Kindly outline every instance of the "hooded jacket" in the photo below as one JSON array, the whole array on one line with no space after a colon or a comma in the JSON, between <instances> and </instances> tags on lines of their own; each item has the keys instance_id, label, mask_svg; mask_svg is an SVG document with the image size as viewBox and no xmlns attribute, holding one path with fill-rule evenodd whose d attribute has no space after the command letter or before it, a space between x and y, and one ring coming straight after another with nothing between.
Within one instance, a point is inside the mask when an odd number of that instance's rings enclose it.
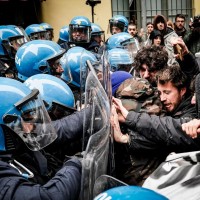
<instances>
[{"instance_id":1,"label":"hooded jacket","mask_svg":"<svg viewBox=\"0 0 200 200\"><path fill-rule=\"evenodd\" d=\"M154 30L158 30L157 25L160 22L164 23L164 29L159 31L162 33L164 40L164 44L168 53L168 65L177 64L177 62L174 56L174 49L172 45L171 44L171 39L174 37L178 37L178 36L172 28L168 27L167 26L167 22L166 18L162 15L156 15L153 22Z\"/></svg>"}]
</instances>

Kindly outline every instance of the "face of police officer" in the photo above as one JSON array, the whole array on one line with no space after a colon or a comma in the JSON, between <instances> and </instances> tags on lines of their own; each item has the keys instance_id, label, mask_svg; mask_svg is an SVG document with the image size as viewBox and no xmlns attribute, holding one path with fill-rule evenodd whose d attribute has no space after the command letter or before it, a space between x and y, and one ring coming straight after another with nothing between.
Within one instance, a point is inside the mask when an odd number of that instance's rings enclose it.
<instances>
[{"instance_id":1,"label":"face of police officer","mask_svg":"<svg viewBox=\"0 0 200 200\"><path fill-rule=\"evenodd\" d=\"M87 41L87 38L86 29L81 27L77 27L79 28L74 28L73 30L72 37L74 41L78 42Z\"/></svg>"},{"instance_id":2,"label":"face of police officer","mask_svg":"<svg viewBox=\"0 0 200 200\"><path fill-rule=\"evenodd\" d=\"M56 60L54 60L49 62L50 68L51 66L52 75L56 76L56 77L60 78L62 74L64 71L64 70L60 62L60 58Z\"/></svg>"},{"instance_id":3,"label":"face of police officer","mask_svg":"<svg viewBox=\"0 0 200 200\"><path fill-rule=\"evenodd\" d=\"M116 34L122 32L120 28L116 26L112 26L112 27L111 31L112 29L112 34Z\"/></svg>"}]
</instances>

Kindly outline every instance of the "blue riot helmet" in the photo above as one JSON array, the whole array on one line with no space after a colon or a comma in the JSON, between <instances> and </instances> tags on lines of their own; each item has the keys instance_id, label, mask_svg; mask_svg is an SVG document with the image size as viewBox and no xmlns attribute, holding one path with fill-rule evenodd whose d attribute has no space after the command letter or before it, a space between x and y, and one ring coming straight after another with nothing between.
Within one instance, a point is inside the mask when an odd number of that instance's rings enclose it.
<instances>
[{"instance_id":1,"label":"blue riot helmet","mask_svg":"<svg viewBox=\"0 0 200 200\"><path fill-rule=\"evenodd\" d=\"M109 25L110 31L111 34L115 34L121 32L127 32L128 24L128 20L125 16L121 15L117 15L113 16L109 21Z\"/></svg>"},{"instance_id":2,"label":"blue riot helmet","mask_svg":"<svg viewBox=\"0 0 200 200\"><path fill-rule=\"evenodd\" d=\"M99 43L102 41L105 41L105 36L104 32L101 27L97 24L93 23L91 23L92 32L91 33L91 38Z\"/></svg>"},{"instance_id":3,"label":"blue riot helmet","mask_svg":"<svg viewBox=\"0 0 200 200\"><path fill-rule=\"evenodd\" d=\"M71 77L68 76L68 68L70 68L72 78L72 80L71 84L72 84L77 87L80 87L81 83L81 79L83 81L84 78L82 76L86 77L85 76L86 70L86 61L89 60L93 63L97 62L97 59L94 54L88 51L81 47L73 47L67 51L62 58L63 62L62 67L63 65L64 71L61 77L66 81L70 82L69 81L70 78L71 80Z\"/></svg>"},{"instance_id":4,"label":"blue riot helmet","mask_svg":"<svg viewBox=\"0 0 200 200\"><path fill-rule=\"evenodd\" d=\"M44 102L48 112L52 120L56 120L68 115L75 111L74 104L74 96L71 90L67 84L62 80L54 76L47 74L38 74L28 78L24 83L27 86L31 89L38 89L40 92L41 97Z\"/></svg>"},{"instance_id":5,"label":"blue riot helmet","mask_svg":"<svg viewBox=\"0 0 200 200\"><path fill-rule=\"evenodd\" d=\"M91 24L90 20L86 17L82 16L77 16L72 19L69 25L69 42L77 45L80 44L89 43L91 38Z\"/></svg>"},{"instance_id":6,"label":"blue riot helmet","mask_svg":"<svg viewBox=\"0 0 200 200\"><path fill-rule=\"evenodd\" d=\"M57 135L54 129L51 124L51 121L46 109L37 89L31 90L24 84L16 80L2 77L0 77L0 98L6 100L1 101L0 110L0 123L1 127L0 134L1 139L5 139L1 143L1 151L8 151L11 141L6 139L16 137L20 138L26 145L29 149L33 151L37 151L43 148L51 143L56 139ZM16 134L16 136L13 135Z\"/></svg>"},{"instance_id":7,"label":"blue riot helmet","mask_svg":"<svg viewBox=\"0 0 200 200\"><path fill-rule=\"evenodd\" d=\"M50 24L46 23L41 23L40 25L47 31L46 38L47 40L51 40L52 41L54 37L54 30L52 26Z\"/></svg>"},{"instance_id":8,"label":"blue riot helmet","mask_svg":"<svg viewBox=\"0 0 200 200\"><path fill-rule=\"evenodd\" d=\"M64 26L60 29L59 34L59 38L57 42L61 47L67 50L69 49L68 40L69 42L69 26L65 25L67 26Z\"/></svg>"},{"instance_id":9,"label":"blue riot helmet","mask_svg":"<svg viewBox=\"0 0 200 200\"><path fill-rule=\"evenodd\" d=\"M120 71L124 71L129 72L131 69L133 64L133 60L130 54L127 50L119 48L115 48L110 50L109 49L107 56L108 62L110 66L110 69L112 72L120 70Z\"/></svg>"},{"instance_id":10,"label":"blue riot helmet","mask_svg":"<svg viewBox=\"0 0 200 200\"><path fill-rule=\"evenodd\" d=\"M120 186L108 190L100 194L96 197L95 196L94 200L115 200L153 200L168 200L167 198L151 190L144 188L136 186Z\"/></svg>"},{"instance_id":11,"label":"blue riot helmet","mask_svg":"<svg viewBox=\"0 0 200 200\"><path fill-rule=\"evenodd\" d=\"M58 44L52 41L46 40L34 40L24 44L24 45L19 48L16 54L15 61L16 67L18 71L18 79L24 82L27 78L36 74L48 73L59 77L63 73L63 69L60 63L60 59L63 55L65 52L65 50L61 48Z\"/></svg>"},{"instance_id":12,"label":"blue riot helmet","mask_svg":"<svg viewBox=\"0 0 200 200\"><path fill-rule=\"evenodd\" d=\"M68 42L69 40L69 26L65 25L67 26L64 26L60 29L59 34L59 39L61 39L63 41Z\"/></svg>"},{"instance_id":13,"label":"blue riot helmet","mask_svg":"<svg viewBox=\"0 0 200 200\"><path fill-rule=\"evenodd\" d=\"M123 48L125 47L121 44L122 42L132 38L132 37L129 33L121 32L123 33L118 33L113 35L109 37L106 43L106 46L107 50L110 50L114 48Z\"/></svg>"},{"instance_id":14,"label":"blue riot helmet","mask_svg":"<svg viewBox=\"0 0 200 200\"><path fill-rule=\"evenodd\" d=\"M29 36L30 40L41 40L39 39L46 40L47 38L47 32L43 26L39 24L33 24L29 25L28 27L26 27L25 31L28 36Z\"/></svg>"},{"instance_id":15,"label":"blue riot helmet","mask_svg":"<svg viewBox=\"0 0 200 200\"><path fill-rule=\"evenodd\" d=\"M26 40L20 28L14 25L7 25L5 26L0 26L0 56L3 57L7 57L11 59L14 59L16 52L20 46L26 42Z\"/></svg>"}]
</instances>

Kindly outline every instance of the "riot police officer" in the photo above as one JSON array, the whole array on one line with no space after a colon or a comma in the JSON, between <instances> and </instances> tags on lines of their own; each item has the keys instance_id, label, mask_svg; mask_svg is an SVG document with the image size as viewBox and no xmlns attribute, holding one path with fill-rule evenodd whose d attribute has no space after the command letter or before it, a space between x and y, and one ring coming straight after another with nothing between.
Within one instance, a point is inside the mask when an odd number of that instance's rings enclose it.
<instances>
[{"instance_id":1,"label":"riot police officer","mask_svg":"<svg viewBox=\"0 0 200 200\"><path fill-rule=\"evenodd\" d=\"M80 190L81 170L80 161L75 158L63 163L44 151L43 148L51 144L55 140L57 136L51 122L47 112L37 89L31 90L22 83L16 80L2 77L0 79L0 99L7 99L1 102L0 121L1 150L0 155L1 160L0 163L1 169L0 178L1 182L0 186L1 192L0 199L17 199L21 200L26 199L42 199L57 199L61 200L68 199L76 200L78 198Z\"/></svg>"}]
</instances>

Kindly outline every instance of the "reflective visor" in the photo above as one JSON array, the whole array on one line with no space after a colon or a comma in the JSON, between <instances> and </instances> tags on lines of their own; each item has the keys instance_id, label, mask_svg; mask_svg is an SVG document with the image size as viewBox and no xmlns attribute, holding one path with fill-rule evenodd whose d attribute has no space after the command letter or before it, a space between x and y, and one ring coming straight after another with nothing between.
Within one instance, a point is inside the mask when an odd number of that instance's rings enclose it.
<instances>
[{"instance_id":1,"label":"reflective visor","mask_svg":"<svg viewBox=\"0 0 200 200\"><path fill-rule=\"evenodd\" d=\"M119 21L113 20L109 20L110 32L111 33L112 33L112 29L113 27L117 27L122 31L124 31L125 25L124 23Z\"/></svg>"},{"instance_id":2,"label":"reflective visor","mask_svg":"<svg viewBox=\"0 0 200 200\"><path fill-rule=\"evenodd\" d=\"M19 36L21 37L14 37L9 39L9 45L15 49L17 51L19 47L23 45L25 43L25 39L24 36Z\"/></svg>"},{"instance_id":3,"label":"reflective visor","mask_svg":"<svg viewBox=\"0 0 200 200\"><path fill-rule=\"evenodd\" d=\"M72 107L68 107L59 103L55 102L52 102L52 106L50 107L48 111L50 115L52 120L55 120L60 119L69 115L73 114L76 110L76 109Z\"/></svg>"},{"instance_id":4,"label":"reflective visor","mask_svg":"<svg viewBox=\"0 0 200 200\"><path fill-rule=\"evenodd\" d=\"M46 31L42 31L42 32L33 33L30 35L30 39L33 40L41 40L39 39L43 40L47 40L48 36L47 37L47 32Z\"/></svg>"},{"instance_id":5,"label":"reflective visor","mask_svg":"<svg viewBox=\"0 0 200 200\"><path fill-rule=\"evenodd\" d=\"M90 35L91 27L82 26L70 25L70 27L69 31L70 35L68 36L70 36L69 41L72 42L88 43L90 42L90 38L91 34Z\"/></svg>"},{"instance_id":6,"label":"reflective visor","mask_svg":"<svg viewBox=\"0 0 200 200\"><path fill-rule=\"evenodd\" d=\"M134 38L131 38L126 40L122 42L121 43L121 44L124 48L125 49L129 52L133 60L134 58L135 57L137 53L140 48L140 46L138 40Z\"/></svg>"}]
</instances>

